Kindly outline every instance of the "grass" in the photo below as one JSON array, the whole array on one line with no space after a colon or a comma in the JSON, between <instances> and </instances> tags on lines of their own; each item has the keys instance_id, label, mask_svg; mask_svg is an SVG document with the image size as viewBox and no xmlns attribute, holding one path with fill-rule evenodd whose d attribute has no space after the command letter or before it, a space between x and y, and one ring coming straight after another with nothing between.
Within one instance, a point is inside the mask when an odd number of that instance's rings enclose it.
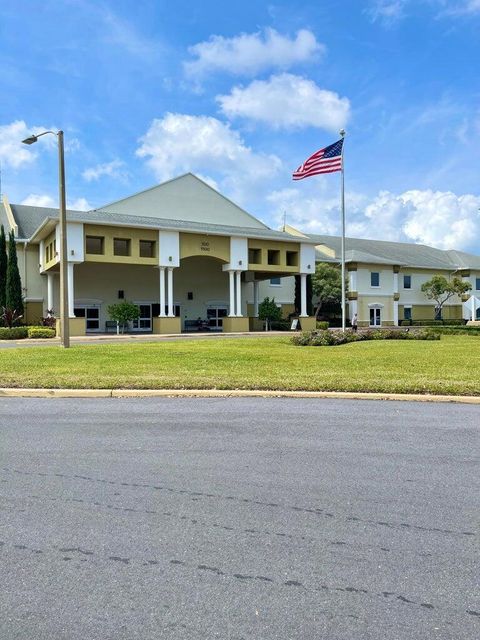
<instances>
[{"instance_id":1,"label":"grass","mask_svg":"<svg viewBox=\"0 0 480 640\"><path fill-rule=\"evenodd\" d=\"M445 336L439 341L381 341L363 342L333 347L296 347L285 337L166 342L134 344L74 346L63 352L59 346L0 349L0 387L61 388L229 389L363 391L473 395L480 395L480 340L462 336Z\"/></svg>"}]
</instances>

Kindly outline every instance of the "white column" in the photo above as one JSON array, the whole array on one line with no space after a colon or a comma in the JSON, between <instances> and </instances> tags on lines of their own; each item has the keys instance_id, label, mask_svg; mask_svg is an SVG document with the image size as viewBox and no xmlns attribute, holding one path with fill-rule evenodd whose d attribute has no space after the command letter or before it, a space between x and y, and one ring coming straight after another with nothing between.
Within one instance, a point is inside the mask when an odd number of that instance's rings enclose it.
<instances>
[{"instance_id":1,"label":"white column","mask_svg":"<svg viewBox=\"0 0 480 640\"><path fill-rule=\"evenodd\" d=\"M47 311L49 311L53 309L53 282L54 276L52 273L48 273L47 276Z\"/></svg>"},{"instance_id":2,"label":"white column","mask_svg":"<svg viewBox=\"0 0 480 640\"><path fill-rule=\"evenodd\" d=\"M236 271L236 317L243 317L242 314L241 291L241 271Z\"/></svg>"},{"instance_id":3,"label":"white column","mask_svg":"<svg viewBox=\"0 0 480 640\"><path fill-rule=\"evenodd\" d=\"M71 319L75 317L74 312L74 263L69 262L67 266L68 290L68 315Z\"/></svg>"},{"instance_id":4,"label":"white column","mask_svg":"<svg viewBox=\"0 0 480 640\"><path fill-rule=\"evenodd\" d=\"M350 292L352 292L357 291L357 271L349 271L349 286Z\"/></svg>"},{"instance_id":5,"label":"white column","mask_svg":"<svg viewBox=\"0 0 480 640\"><path fill-rule=\"evenodd\" d=\"M398 326L399 322L399 311L398 309L399 305L398 301L394 301L393 306L393 321L395 326Z\"/></svg>"},{"instance_id":6,"label":"white column","mask_svg":"<svg viewBox=\"0 0 480 640\"><path fill-rule=\"evenodd\" d=\"M393 291L394 293L398 293L399 291L399 284L398 282L399 278L398 273L394 273L393 276Z\"/></svg>"},{"instance_id":7,"label":"white column","mask_svg":"<svg viewBox=\"0 0 480 640\"><path fill-rule=\"evenodd\" d=\"M160 303L160 308L159 317L166 317L165 308L165 268L160 266L159 271L159 281Z\"/></svg>"},{"instance_id":8,"label":"white column","mask_svg":"<svg viewBox=\"0 0 480 640\"><path fill-rule=\"evenodd\" d=\"M358 301L356 300L350 300L349 303L349 311L350 321L352 318L356 313L358 318Z\"/></svg>"},{"instance_id":9,"label":"white column","mask_svg":"<svg viewBox=\"0 0 480 640\"><path fill-rule=\"evenodd\" d=\"M476 310L475 297L472 293L471 300L471 320L474 321L475 321L476 317Z\"/></svg>"},{"instance_id":10,"label":"white column","mask_svg":"<svg viewBox=\"0 0 480 640\"><path fill-rule=\"evenodd\" d=\"M168 317L174 317L173 298L173 268L169 267L168 270Z\"/></svg>"},{"instance_id":11,"label":"white column","mask_svg":"<svg viewBox=\"0 0 480 640\"><path fill-rule=\"evenodd\" d=\"M307 299L306 274L300 274L301 282L301 310L300 317L308 317L307 312Z\"/></svg>"},{"instance_id":12,"label":"white column","mask_svg":"<svg viewBox=\"0 0 480 640\"><path fill-rule=\"evenodd\" d=\"M230 301L229 312L228 317L235 317L235 288L234 275L234 271L229 270L229 285Z\"/></svg>"},{"instance_id":13,"label":"white column","mask_svg":"<svg viewBox=\"0 0 480 640\"><path fill-rule=\"evenodd\" d=\"M253 291L254 317L258 317L259 309L259 282L254 280L253 285Z\"/></svg>"}]
</instances>

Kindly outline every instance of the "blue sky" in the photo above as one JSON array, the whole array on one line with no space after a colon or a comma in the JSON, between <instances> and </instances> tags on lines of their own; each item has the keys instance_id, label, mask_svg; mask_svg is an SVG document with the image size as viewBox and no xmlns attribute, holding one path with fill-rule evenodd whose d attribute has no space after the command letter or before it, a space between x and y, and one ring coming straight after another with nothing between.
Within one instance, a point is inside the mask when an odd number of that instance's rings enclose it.
<instances>
[{"instance_id":1,"label":"blue sky","mask_svg":"<svg viewBox=\"0 0 480 640\"><path fill-rule=\"evenodd\" d=\"M480 0L314 0L301 3L284 2L195 0L96 1L92 0L3 0L0 6L0 67L2 71L2 96L0 102L0 160L2 164L2 190L12 202L57 206L57 172L55 138L46 136L29 148L19 142L30 133L52 128L65 130L68 202L71 207L94 208L190 170L274 228L284 220L306 231L339 234L339 173L293 182L290 174L310 153L337 140L340 127L347 129L346 159L347 233L354 236L417 242L480 253L480 87L477 68L480 57Z\"/></svg>"}]
</instances>

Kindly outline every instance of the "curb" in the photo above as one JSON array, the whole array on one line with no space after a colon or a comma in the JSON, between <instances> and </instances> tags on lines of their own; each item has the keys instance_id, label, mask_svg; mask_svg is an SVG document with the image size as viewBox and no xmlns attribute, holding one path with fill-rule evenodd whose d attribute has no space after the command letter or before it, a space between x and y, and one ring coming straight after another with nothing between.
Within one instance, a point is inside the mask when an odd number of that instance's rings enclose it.
<instances>
[{"instance_id":1,"label":"curb","mask_svg":"<svg viewBox=\"0 0 480 640\"><path fill-rule=\"evenodd\" d=\"M480 396L463 396L419 394L380 393L309 391L282 391L260 390L222 390L212 389L208 390L170 389L161 390L135 389L74 389L0 388L0 397L61 398L109 398L180 397L222 398L245 397L284 398L300 398L373 400L408 401L425 402L475 404L480 405Z\"/></svg>"}]
</instances>

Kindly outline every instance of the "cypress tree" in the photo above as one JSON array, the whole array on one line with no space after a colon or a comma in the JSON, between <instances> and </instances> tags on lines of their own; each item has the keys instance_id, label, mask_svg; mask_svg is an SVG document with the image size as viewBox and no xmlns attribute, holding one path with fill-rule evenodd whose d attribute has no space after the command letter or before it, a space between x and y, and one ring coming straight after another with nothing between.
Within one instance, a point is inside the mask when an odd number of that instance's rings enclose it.
<instances>
[{"instance_id":1,"label":"cypress tree","mask_svg":"<svg viewBox=\"0 0 480 640\"><path fill-rule=\"evenodd\" d=\"M2 308L6 306L6 281L8 260L7 256L6 247L6 240L5 233L3 225L1 225L0 230L0 314L2 309Z\"/></svg>"},{"instance_id":2,"label":"cypress tree","mask_svg":"<svg viewBox=\"0 0 480 640\"><path fill-rule=\"evenodd\" d=\"M18 266L16 246L14 233L12 229L9 235L8 265L7 269L6 286L6 307L12 311L14 311L18 314L23 315L24 309L22 294L22 286Z\"/></svg>"}]
</instances>

